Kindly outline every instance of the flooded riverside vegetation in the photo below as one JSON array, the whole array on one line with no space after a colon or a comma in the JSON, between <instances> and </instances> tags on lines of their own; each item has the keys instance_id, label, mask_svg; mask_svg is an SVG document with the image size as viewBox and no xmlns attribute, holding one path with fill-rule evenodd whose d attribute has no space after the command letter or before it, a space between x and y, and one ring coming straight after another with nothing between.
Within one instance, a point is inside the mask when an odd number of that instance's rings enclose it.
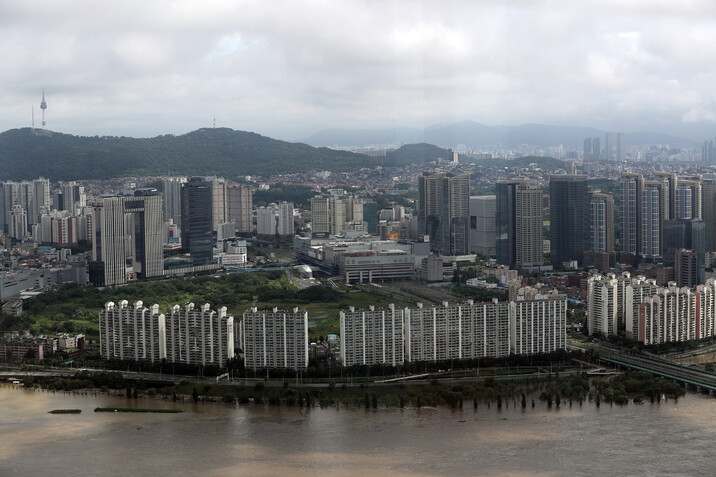
<instances>
[{"instance_id":1,"label":"flooded riverside vegetation","mask_svg":"<svg viewBox=\"0 0 716 477\"><path fill-rule=\"evenodd\" d=\"M25 385L29 387L40 385L50 390L92 392L101 392L133 399L146 396L164 400L181 401L190 399L194 402L222 402L228 404L266 403L271 406L321 407L342 405L349 407L401 407L446 406L451 408L474 407L494 405L498 408L514 406L527 407L527 396L545 403L548 407L594 400L598 407L602 403L628 404L630 400L639 403L647 399L653 403L665 398L677 399L685 393L679 385L644 372L631 372L607 378L591 378L583 373L561 377L557 374L539 378L535 376L520 379L500 380L490 377L477 381L439 381L435 379L427 384L406 382L392 384L364 383L356 385L330 383L323 386L294 386L289 382L258 382L235 384L207 384L184 381L177 385L160 388L150 388L141 380L134 382L127 381L117 372L92 373L84 371L67 378L54 378L36 382L26 377Z\"/></svg>"}]
</instances>

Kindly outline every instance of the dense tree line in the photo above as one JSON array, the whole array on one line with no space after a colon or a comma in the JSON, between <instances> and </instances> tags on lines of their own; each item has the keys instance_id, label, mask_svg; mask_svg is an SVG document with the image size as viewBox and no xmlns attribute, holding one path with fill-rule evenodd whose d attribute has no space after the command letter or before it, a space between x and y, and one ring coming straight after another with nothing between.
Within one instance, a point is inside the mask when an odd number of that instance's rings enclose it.
<instances>
[{"instance_id":1,"label":"dense tree line","mask_svg":"<svg viewBox=\"0 0 716 477\"><path fill-rule=\"evenodd\" d=\"M253 133L224 128L199 130L179 136L167 135L149 138L109 137L82 137L59 133L33 134L27 128L10 130L0 134L0 175L6 179L19 180L36 178L39 171L51 180L107 179L114 177L133 175L140 176L165 174L198 175L219 175L231 178L248 175L269 175L279 173L305 172L316 170L347 171L382 165L384 161L353 153L276 140Z\"/></svg>"}]
</instances>

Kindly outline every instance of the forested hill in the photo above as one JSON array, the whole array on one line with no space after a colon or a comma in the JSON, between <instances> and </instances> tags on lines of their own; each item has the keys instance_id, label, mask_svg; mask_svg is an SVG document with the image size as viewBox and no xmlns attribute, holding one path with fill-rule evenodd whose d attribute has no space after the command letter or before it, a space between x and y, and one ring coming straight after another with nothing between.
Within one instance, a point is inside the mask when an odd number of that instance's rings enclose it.
<instances>
[{"instance_id":1,"label":"forested hill","mask_svg":"<svg viewBox=\"0 0 716 477\"><path fill-rule=\"evenodd\" d=\"M278 173L304 172L316 170L346 171L381 165L382 161L353 153L276 140L256 134L224 128L202 129L179 136L167 135L143 139L124 137L84 137L46 131L34 133L28 128L10 130L0 134L0 180L16 180L31 179L41 176L54 180L104 179L123 176L171 174L176 175L217 175L229 178L246 175L267 175Z\"/></svg>"}]
</instances>

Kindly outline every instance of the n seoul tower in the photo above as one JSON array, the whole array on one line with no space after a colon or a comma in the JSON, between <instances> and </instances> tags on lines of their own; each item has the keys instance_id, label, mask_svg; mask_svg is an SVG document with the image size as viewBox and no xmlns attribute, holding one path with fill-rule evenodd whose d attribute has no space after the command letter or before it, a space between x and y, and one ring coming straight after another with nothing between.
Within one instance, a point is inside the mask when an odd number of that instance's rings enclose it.
<instances>
[{"instance_id":1,"label":"n seoul tower","mask_svg":"<svg viewBox=\"0 0 716 477\"><path fill-rule=\"evenodd\" d=\"M45 110L47 109L47 105L45 100L44 87L43 89L42 96L42 100L40 106L41 111L42 109L42 125L43 129L44 129L46 125L45 116Z\"/></svg>"}]
</instances>

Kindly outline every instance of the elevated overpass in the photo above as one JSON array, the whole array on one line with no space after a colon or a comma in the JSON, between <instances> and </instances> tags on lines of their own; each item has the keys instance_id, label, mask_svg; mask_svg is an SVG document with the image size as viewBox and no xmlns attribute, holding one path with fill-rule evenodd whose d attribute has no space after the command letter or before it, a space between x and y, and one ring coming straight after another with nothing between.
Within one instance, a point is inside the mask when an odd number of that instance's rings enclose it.
<instances>
[{"instance_id":1,"label":"elevated overpass","mask_svg":"<svg viewBox=\"0 0 716 477\"><path fill-rule=\"evenodd\" d=\"M659 376L677 381L697 387L712 392L716 392L716 374L684 366L655 357L642 354L627 354L613 350L609 350L601 355L601 360L605 361L609 363L635 370L646 371Z\"/></svg>"}]
</instances>

